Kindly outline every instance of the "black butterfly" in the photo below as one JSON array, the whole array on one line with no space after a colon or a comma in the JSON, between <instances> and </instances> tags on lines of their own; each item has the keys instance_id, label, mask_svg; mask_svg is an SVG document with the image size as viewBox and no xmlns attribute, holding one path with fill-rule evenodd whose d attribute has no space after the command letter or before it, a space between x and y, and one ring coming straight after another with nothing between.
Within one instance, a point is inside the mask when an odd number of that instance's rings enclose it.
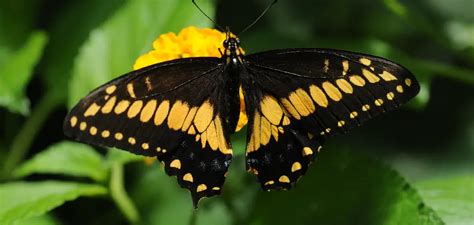
<instances>
[{"instance_id":1,"label":"black butterfly","mask_svg":"<svg viewBox=\"0 0 474 225\"><path fill-rule=\"evenodd\" d=\"M244 56L239 47L239 40L227 33L222 57L203 57L179 59L156 64L124 75L107 83L93 91L79 102L70 112L64 123L64 133L75 140L95 145L121 148L140 155L155 156L163 163L167 174L177 176L179 185L190 190L195 207L201 198L219 194L232 159L232 150L229 138L236 128L240 110L239 89L243 91L246 113L249 117L246 156L247 169L258 177L263 189L290 189L305 172L320 150L325 140L334 135L344 133L374 117L397 108L415 96L419 90L419 85L413 75L400 65L379 57L345 51L325 49L291 49L273 50Z\"/></svg>"}]
</instances>

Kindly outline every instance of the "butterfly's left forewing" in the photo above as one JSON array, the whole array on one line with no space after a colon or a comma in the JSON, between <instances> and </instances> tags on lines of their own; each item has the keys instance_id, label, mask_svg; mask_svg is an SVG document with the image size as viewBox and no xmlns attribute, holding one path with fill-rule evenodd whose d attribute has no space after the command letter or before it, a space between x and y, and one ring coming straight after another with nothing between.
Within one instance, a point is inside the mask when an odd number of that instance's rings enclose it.
<instances>
[{"instance_id":1,"label":"butterfly's left forewing","mask_svg":"<svg viewBox=\"0 0 474 225\"><path fill-rule=\"evenodd\" d=\"M257 175L264 189L289 189L307 169L309 164L316 156L325 140L332 135L344 133L351 129L376 116L397 108L417 94L420 86L409 71L394 63L384 59L367 55L343 51L322 49L288 49L286 50L275 50L246 56L246 71L254 82L244 85L244 93L249 100L246 101L249 118L249 128L247 151L247 168Z\"/></svg>"},{"instance_id":2,"label":"butterfly's left forewing","mask_svg":"<svg viewBox=\"0 0 474 225\"><path fill-rule=\"evenodd\" d=\"M95 145L121 148L139 155L156 156L165 166L167 174L176 176L180 185L190 190L196 207L200 198L219 194L224 181L224 176L230 163L232 153L227 133L224 130L224 116L221 110L218 94L222 91L212 80L222 75L223 64L216 58L191 58L171 61L162 63L129 73L100 87L81 100L69 113L64 124L64 131L67 136L79 141Z\"/></svg>"}]
</instances>

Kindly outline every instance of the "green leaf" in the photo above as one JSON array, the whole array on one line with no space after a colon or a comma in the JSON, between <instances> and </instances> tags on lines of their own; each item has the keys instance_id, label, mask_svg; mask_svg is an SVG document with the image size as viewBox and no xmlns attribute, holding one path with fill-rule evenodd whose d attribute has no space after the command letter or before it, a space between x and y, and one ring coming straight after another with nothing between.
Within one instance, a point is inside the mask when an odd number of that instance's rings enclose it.
<instances>
[{"instance_id":1,"label":"green leaf","mask_svg":"<svg viewBox=\"0 0 474 225\"><path fill-rule=\"evenodd\" d=\"M157 163L152 166L148 166L143 170L147 170L139 178L138 182L134 187L131 194L137 205L142 216L142 224L166 225L169 224L218 224L223 225L228 224L232 224L233 219L232 214L223 202L221 196L207 199L201 201L197 210L193 209L191 196L188 190L179 187L176 181L176 177L170 177L166 175L162 167Z\"/></svg>"},{"instance_id":2,"label":"green leaf","mask_svg":"<svg viewBox=\"0 0 474 225\"><path fill-rule=\"evenodd\" d=\"M439 31L443 29L441 29L439 24L437 24L435 20L422 13L421 14L419 9L411 8L408 3L405 3L399 0L383 0L384 5L393 13L401 18L405 19L409 26L414 26L418 32L423 32L427 36L439 44L444 45L448 47L452 47L452 43L450 43L449 39L446 34Z\"/></svg>"},{"instance_id":3,"label":"green leaf","mask_svg":"<svg viewBox=\"0 0 474 225\"><path fill-rule=\"evenodd\" d=\"M144 162L145 158L144 156L132 154L132 153L123 150L112 148L110 148L108 153L106 157L107 166L111 167L114 163L126 164L128 163L137 162L141 161Z\"/></svg>"},{"instance_id":4,"label":"green leaf","mask_svg":"<svg viewBox=\"0 0 474 225\"><path fill-rule=\"evenodd\" d=\"M283 191L277 192L259 193L252 209L251 221L260 221L264 224L312 224L316 221L321 224L344 224L387 225L403 224L432 225L444 224L439 217L428 207L422 201L416 190L394 171L367 157L354 152L333 149L323 150L308 173L298 184L298 186L287 192Z\"/></svg>"},{"instance_id":5,"label":"green leaf","mask_svg":"<svg viewBox=\"0 0 474 225\"><path fill-rule=\"evenodd\" d=\"M124 176L123 165L119 163L113 163L111 170L111 176L109 188L111 197L130 223L137 223L140 219L139 213L136 209L136 207L133 202L129 197L125 189L124 184Z\"/></svg>"},{"instance_id":6,"label":"green leaf","mask_svg":"<svg viewBox=\"0 0 474 225\"><path fill-rule=\"evenodd\" d=\"M29 110L29 102L24 93L27 85L33 73L34 68L41 56L47 41L47 37L45 33L41 32L34 32L20 49L6 56L4 55L0 58L4 59L0 63L0 106L4 106L13 112L24 114L28 114Z\"/></svg>"},{"instance_id":7,"label":"green leaf","mask_svg":"<svg viewBox=\"0 0 474 225\"><path fill-rule=\"evenodd\" d=\"M107 176L107 169L100 154L99 154L92 148L88 145L64 141L53 145L41 152L37 154L31 159L22 164L19 168L15 170L14 175L22 177L37 173L58 174L81 177L87 177L99 182L105 180Z\"/></svg>"},{"instance_id":8,"label":"green leaf","mask_svg":"<svg viewBox=\"0 0 474 225\"><path fill-rule=\"evenodd\" d=\"M8 183L0 185L0 214L0 224L4 225L15 224L17 221L30 218L41 215L63 204L67 201L71 201L83 196L92 196L103 195L107 193L107 189L99 185L94 185L66 182L47 181L45 182L18 182Z\"/></svg>"},{"instance_id":9,"label":"green leaf","mask_svg":"<svg viewBox=\"0 0 474 225\"><path fill-rule=\"evenodd\" d=\"M465 23L454 21L447 25L447 33L449 37L459 50L460 49L465 49L474 47L474 23Z\"/></svg>"},{"instance_id":10,"label":"green leaf","mask_svg":"<svg viewBox=\"0 0 474 225\"><path fill-rule=\"evenodd\" d=\"M188 191L179 187L175 177L168 177L161 166L157 163L144 169L147 170L140 176L138 181L131 193L132 198L134 199L142 216L142 224L153 224L157 225L176 224L189 224L193 210L192 201L191 197Z\"/></svg>"},{"instance_id":11,"label":"green leaf","mask_svg":"<svg viewBox=\"0 0 474 225\"><path fill-rule=\"evenodd\" d=\"M44 215L39 216L17 221L15 224L16 225L60 225L60 224L55 218L48 214L44 214Z\"/></svg>"},{"instance_id":12,"label":"green leaf","mask_svg":"<svg viewBox=\"0 0 474 225\"><path fill-rule=\"evenodd\" d=\"M35 26L37 27L38 19L40 12L41 4L40 6L41 0L15 0L14 2L10 1L0 1L0 27L3 29L0 29L0 45L2 45L15 48L21 46L31 33Z\"/></svg>"},{"instance_id":13,"label":"green leaf","mask_svg":"<svg viewBox=\"0 0 474 225\"><path fill-rule=\"evenodd\" d=\"M232 215L229 211L229 210L226 206L222 201L215 201L211 204L209 204L209 207L204 208L201 210L193 212L196 213L196 224L199 225L217 224L222 225L229 225L233 224L232 221Z\"/></svg>"},{"instance_id":14,"label":"green leaf","mask_svg":"<svg viewBox=\"0 0 474 225\"><path fill-rule=\"evenodd\" d=\"M39 71L47 88L62 88L65 86L70 79L75 56L77 55L80 47L87 39L91 31L110 17L119 7L123 5L126 0L109 0L105 1L91 0L83 0L79 1L70 1L65 4L61 4L60 8L54 10L54 19L49 21L50 25L48 31L50 38L50 42L46 48L45 53L39 66ZM62 103L66 103L67 98L65 95ZM62 93L67 93L67 91L62 89ZM84 16L84 12L87 12L87 16Z\"/></svg>"},{"instance_id":15,"label":"green leaf","mask_svg":"<svg viewBox=\"0 0 474 225\"><path fill-rule=\"evenodd\" d=\"M466 225L471 224L474 220L474 175L466 176L453 178L425 181L416 185L421 195L427 204L429 204L446 223L450 225Z\"/></svg>"},{"instance_id":16,"label":"green leaf","mask_svg":"<svg viewBox=\"0 0 474 225\"><path fill-rule=\"evenodd\" d=\"M244 155L246 147L246 141L247 129L247 125L241 129L239 132L231 135L231 141L233 152L234 157L240 155Z\"/></svg>"},{"instance_id":17,"label":"green leaf","mask_svg":"<svg viewBox=\"0 0 474 225\"><path fill-rule=\"evenodd\" d=\"M76 59L70 84L68 104L71 108L78 100L86 95L90 91L113 78L132 70L132 66L135 60L139 55L152 49L152 41L161 34L172 31L177 32L182 28L190 25L201 26L209 26L209 21L187 0L137 0L126 3L110 20L105 22L103 26L94 30L91 34L90 37L81 48L78 56ZM205 11L209 12L213 11L209 1L203 1L199 4Z\"/></svg>"}]
</instances>

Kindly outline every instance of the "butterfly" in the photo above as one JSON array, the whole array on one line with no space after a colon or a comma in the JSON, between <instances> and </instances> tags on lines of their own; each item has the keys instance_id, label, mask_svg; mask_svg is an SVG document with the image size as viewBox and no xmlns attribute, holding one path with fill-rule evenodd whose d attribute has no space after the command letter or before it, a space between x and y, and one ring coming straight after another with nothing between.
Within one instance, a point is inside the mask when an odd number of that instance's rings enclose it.
<instances>
[{"instance_id":1,"label":"butterfly","mask_svg":"<svg viewBox=\"0 0 474 225\"><path fill-rule=\"evenodd\" d=\"M78 141L94 145L120 148L136 154L158 158L163 163L167 175L176 176L180 186L190 190L195 208L201 198L220 194L232 157L232 147L228 137L235 132L241 107L245 106L245 111L249 118L247 131L246 166L249 172L254 173L264 190L290 189L307 171L310 163L316 158L325 141L333 136L344 133L377 116L398 108L416 95L420 88L413 74L400 65L385 59L370 55L339 50L311 48L271 50L244 56L237 37L227 32L221 57L199 57L178 59L155 64L123 75L95 89L82 99L67 115L63 126L65 135ZM239 101L239 93L243 94L244 102Z\"/></svg>"}]
</instances>

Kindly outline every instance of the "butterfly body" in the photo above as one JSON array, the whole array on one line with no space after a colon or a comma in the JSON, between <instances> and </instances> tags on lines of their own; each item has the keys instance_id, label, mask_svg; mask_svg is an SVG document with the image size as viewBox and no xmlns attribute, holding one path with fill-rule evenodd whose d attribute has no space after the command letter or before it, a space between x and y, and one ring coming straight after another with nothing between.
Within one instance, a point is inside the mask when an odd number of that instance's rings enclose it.
<instances>
[{"instance_id":1,"label":"butterfly body","mask_svg":"<svg viewBox=\"0 0 474 225\"><path fill-rule=\"evenodd\" d=\"M225 110L227 111L222 115L229 115L226 119L229 128L228 132L232 134L235 130L239 117L240 105L239 92L240 86L240 82L242 79L242 69L244 69L242 66L242 54L238 54L238 47L237 43L234 38L232 42L232 47L226 48L225 53L222 57L223 65L222 64L223 71L222 76L225 83L222 94L226 96L225 101Z\"/></svg>"},{"instance_id":2,"label":"butterfly body","mask_svg":"<svg viewBox=\"0 0 474 225\"><path fill-rule=\"evenodd\" d=\"M256 175L264 190L289 189L305 173L327 139L335 135L345 133L372 118L399 107L417 94L420 88L414 76L402 66L378 57L345 51L325 49L291 49L273 50L244 56L238 39L228 34L223 44L225 48L221 57L202 57L179 59L160 63L128 73L101 86L82 99L71 111L65 120L64 129L66 135L76 140L95 145L121 148L136 154L157 157L165 166L165 171L170 175L176 176L180 185L190 190L195 207L200 198L219 194L232 159L232 148L228 138L236 129L243 104L248 118L246 164L248 171ZM243 102L239 97L239 91L243 96Z\"/></svg>"}]
</instances>

